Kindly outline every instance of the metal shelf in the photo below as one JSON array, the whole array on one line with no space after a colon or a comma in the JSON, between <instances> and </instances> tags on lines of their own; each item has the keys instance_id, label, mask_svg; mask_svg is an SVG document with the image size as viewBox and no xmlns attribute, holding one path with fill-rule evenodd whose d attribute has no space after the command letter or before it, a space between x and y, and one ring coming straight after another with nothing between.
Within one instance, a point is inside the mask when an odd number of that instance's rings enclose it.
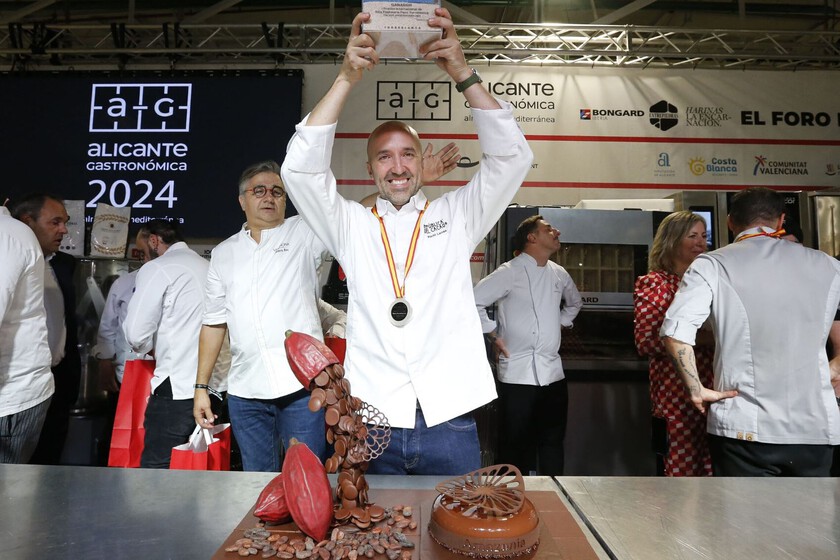
<instances>
[{"instance_id":1,"label":"metal shelf","mask_svg":"<svg viewBox=\"0 0 840 560\"><path fill-rule=\"evenodd\" d=\"M236 25L172 24L150 25L137 24L83 25L15 24L0 30L0 71L60 71L64 70L271 69L287 64L336 64L342 59L350 25L320 25L248 24ZM840 32L796 31L706 30L628 26L496 24L456 26L463 48L472 64L519 64L553 66L691 68L783 70L840 70Z\"/></svg>"}]
</instances>

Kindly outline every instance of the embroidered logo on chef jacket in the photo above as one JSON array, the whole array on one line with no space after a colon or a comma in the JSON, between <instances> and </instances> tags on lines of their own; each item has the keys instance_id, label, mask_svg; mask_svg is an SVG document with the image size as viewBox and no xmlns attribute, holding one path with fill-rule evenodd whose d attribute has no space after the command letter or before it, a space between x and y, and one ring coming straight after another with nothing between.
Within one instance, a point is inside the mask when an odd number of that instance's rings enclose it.
<instances>
[{"instance_id":1,"label":"embroidered logo on chef jacket","mask_svg":"<svg viewBox=\"0 0 840 560\"><path fill-rule=\"evenodd\" d=\"M277 253L287 253L291 251L291 243L287 241L285 241L280 243L274 248L274 252Z\"/></svg>"},{"instance_id":2,"label":"embroidered logo on chef jacket","mask_svg":"<svg viewBox=\"0 0 840 560\"><path fill-rule=\"evenodd\" d=\"M448 229L448 224L449 223L442 219L435 222L428 223L423 225L423 232L426 238L431 238L446 233Z\"/></svg>"}]
</instances>

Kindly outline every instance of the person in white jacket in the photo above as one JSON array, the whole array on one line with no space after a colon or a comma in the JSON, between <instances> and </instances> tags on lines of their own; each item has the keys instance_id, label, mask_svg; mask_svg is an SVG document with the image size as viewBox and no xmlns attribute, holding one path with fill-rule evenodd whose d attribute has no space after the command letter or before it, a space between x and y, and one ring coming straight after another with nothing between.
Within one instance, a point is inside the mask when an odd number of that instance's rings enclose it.
<instances>
[{"instance_id":1,"label":"person in white jacket","mask_svg":"<svg viewBox=\"0 0 840 560\"><path fill-rule=\"evenodd\" d=\"M564 443L568 406L568 389L560 355L561 329L571 327L582 306L582 299L571 277L564 268L549 258L560 249L560 232L537 214L526 219L518 226L514 239L514 250L519 253L515 258L503 264L475 286L475 299L483 329L499 355L497 376L499 383L500 437L499 462L515 464L523 473L551 476L564 474ZM497 302L496 322L488 318L487 307Z\"/></svg>"},{"instance_id":2,"label":"person in white jacket","mask_svg":"<svg viewBox=\"0 0 840 560\"><path fill-rule=\"evenodd\" d=\"M399 121L384 122L369 136L367 169L380 194L372 209L339 196L330 162L337 121L348 97L365 72L379 62L372 37L360 31L370 14L356 16L342 66L330 90L296 129L282 167L282 180L301 215L340 263L347 277L349 291L346 368L354 394L382 412L392 427L390 446L371 464L368 472L382 474L461 474L480 467L480 450L473 410L497 397L474 304L469 258L473 250L500 217L529 171L533 155L515 119L510 105L491 96L465 58L448 10L438 8L428 24L442 30L442 38L421 47L425 59L434 61L452 79L470 107L483 153L480 169L466 185L431 202L422 191L425 162L420 140L413 128Z\"/></svg>"}]
</instances>

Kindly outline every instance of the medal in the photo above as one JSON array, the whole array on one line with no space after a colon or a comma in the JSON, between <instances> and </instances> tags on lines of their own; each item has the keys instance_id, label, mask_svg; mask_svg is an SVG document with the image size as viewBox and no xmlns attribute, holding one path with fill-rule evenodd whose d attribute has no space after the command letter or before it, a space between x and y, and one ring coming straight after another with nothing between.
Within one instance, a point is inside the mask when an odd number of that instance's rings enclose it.
<instances>
[{"instance_id":1,"label":"medal","mask_svg":"<svg viewBox=\"0 0 840 560\"><path fill-rule=\"evenodd\" d=\"M390 306L390 319L392 324L398 327L402 327L410 321L411 317L411 307L407 300L403 298L397 298Z\"/></svg>"},{"instance_id":2,"label":"medal","mask_svg":"<svg viewBox=\"0 0 840 560\"><path fill-rule=\"evenodd\" d=\"M402 285L400 285L392 252L384 222L377 209L375 204L371 210L380 222L380 231L393 288L396 298L389 307L389 320L395 327L403 327L409 322L412 316L412 307L405 298L405 282L413 262L420 231L420 227L423 215L430 203L427 199L426 204L417 219L409 246L405 264L405 272Z\"/></svg>"}]
</instances>

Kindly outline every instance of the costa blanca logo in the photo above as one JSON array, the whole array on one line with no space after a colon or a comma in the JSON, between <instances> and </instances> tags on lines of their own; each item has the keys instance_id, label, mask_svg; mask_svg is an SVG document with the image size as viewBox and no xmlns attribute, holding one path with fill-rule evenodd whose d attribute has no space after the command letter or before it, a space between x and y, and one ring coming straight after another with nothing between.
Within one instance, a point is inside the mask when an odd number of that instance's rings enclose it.
<instances>
[{"instance_id":1,"label":"costa blanca logo","mask_svg":"<svg viewBox=\"0 0 840 560\"><path fill-rule=\"evenodd\" d=\"M755 176L764 175L809 175L809 172L806 161L788 160L771 160L762 155L755 156L756 161L753 173Z\"/></svg>"},{"instance_id":2,"label":"costa blanca logo","mask_svg":"<svg viewBox=\"0 0 840 560\"><path fill-rule=\"evenodd\" d=\"M676 106L664 100L660 100L649 108L649 115L650 123L655 127L663 131L667 131L677 125L679 121L678 110Z\"/></svg>"},{"instance_id":3,"label":"costa blanca logo","mask_svg":"<svg viewBox=\"0 0 840 560\"><path fill-rule=\"evenodd\" d=\"M376 120L451 121L451 82L423 81L377 81Z\"/></svg>"},{"instance_id":4,"label":"costa blanca logo","mask_svg":"<svg viewBox=\"0 0 840 560\"><path fill-rule=\"evenodd\" d=\"M167 132L189 132L192 84L92 84L89 132Z\"/></svg>"},{"instance_id":5,"label":"costa blanca logo","mask_svg":"<svg viewBox=\"0 0 840 560\"><path fill-rule=\"evenodd\" d=\"M695 159L690 159L688 163L691 173L697 176L703 175L705 172L705 160L702 158L693 158Z\"/></svg>"},{"instance_id":6,"label":"costa blanca logo","mask_svg":"<svg viewBox=\"0 0 840 560\"><path fill-rule=\"evenodd\" d=\"M736 158L712 157L711 161L707 164L704 158L696 158L690 159L688 163L690 171L696 176L700 176L706 173L716 176L726 176L737 175L738 171L738 164Z\"/></svg>"}]
</instances>

